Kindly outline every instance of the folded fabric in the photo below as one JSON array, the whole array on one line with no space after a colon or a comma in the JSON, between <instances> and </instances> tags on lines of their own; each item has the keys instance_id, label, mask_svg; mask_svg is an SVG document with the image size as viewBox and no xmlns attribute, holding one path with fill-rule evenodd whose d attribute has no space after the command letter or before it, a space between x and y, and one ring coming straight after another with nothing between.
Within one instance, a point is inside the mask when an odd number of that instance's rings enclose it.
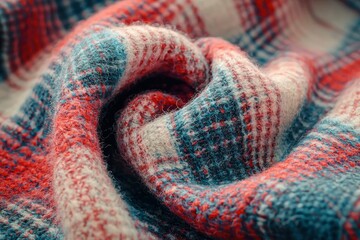
<instances>
[{"instance_id":1,"label":"folded fabric","mask_svg":"<svg viewBox=\"0 0 360 240\"><path fill-rule=\"evenodd\" d=\"M335 1L276 0L272 1L244 0L98 0L4 0L0 5L0 239L273 239L360 239L360 6L357 0Z\"/></svg>"}]
</instances>

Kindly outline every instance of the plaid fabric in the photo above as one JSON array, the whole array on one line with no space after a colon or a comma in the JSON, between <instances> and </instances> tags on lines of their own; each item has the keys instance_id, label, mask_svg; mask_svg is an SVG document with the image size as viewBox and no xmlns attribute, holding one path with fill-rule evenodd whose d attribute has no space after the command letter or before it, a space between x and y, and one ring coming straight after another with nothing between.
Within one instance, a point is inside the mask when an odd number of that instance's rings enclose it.
<instances>
[{"instance_id":1,"label":"plaid fabric","mask_svg":"<svg viewBox=\"0 0 360 240\"><path fill-rule=\"evenodd\" d=\"M211 238L236 239L359 239L360 235L360 10L358 0L331 1L270 0L137 0L2 0L0 7L0 239L204 239Z\"/></svg>"}]
</instances>

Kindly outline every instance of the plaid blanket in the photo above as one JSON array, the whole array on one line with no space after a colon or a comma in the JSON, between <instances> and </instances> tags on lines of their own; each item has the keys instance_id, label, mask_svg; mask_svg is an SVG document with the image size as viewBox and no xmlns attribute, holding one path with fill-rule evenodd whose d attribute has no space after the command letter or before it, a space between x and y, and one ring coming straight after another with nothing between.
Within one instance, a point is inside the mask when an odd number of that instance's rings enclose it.
<instances>
[{"instance_id":1,"label":"plaid blanket","mask_svg":"<svg viewBox=\"0 0 360 240\"><path fill-rule=\"evenodd\" d=\"M275 0L271 1L245 0L1 0L0 5L0 239L283 239L360 239L360 5L358 0L330 1Z\"/></svg>"}]
</instances>

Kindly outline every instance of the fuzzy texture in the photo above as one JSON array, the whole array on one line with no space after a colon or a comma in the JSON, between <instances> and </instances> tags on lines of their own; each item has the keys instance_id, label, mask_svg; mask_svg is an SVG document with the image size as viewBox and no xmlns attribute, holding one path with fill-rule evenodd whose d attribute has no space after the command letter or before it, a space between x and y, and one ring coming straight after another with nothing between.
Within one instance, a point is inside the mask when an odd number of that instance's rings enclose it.
<instances>
[{"instance_id":1,"label":"fuzzy texture","mask_svg":"<svg viewBox=\"0 0 360 240\"><path fill-rule=\"evenodd\" d=\"M0 239L281 239L360 239L360 7L358 0L304 0L279 0L269 1L247 0L76 0L2 0L0 4Z\"/></svg>"}]
</instances>

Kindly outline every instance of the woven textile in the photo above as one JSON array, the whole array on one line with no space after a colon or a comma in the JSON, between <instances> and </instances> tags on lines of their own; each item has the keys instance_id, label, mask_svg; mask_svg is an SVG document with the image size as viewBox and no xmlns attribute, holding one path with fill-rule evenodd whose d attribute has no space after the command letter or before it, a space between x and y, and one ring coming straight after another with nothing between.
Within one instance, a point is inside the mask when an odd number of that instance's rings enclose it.
<instances>
[{"instance_id":1,"label":"woven textile","mask_svg":"<svg viewBox=\"0 0 360 240\"><path fill-rule=\"evenodd\" d=\"M360 239L360 5L358 0L272 0L96 0L0 0L0 239L310 239Z\"/></svg>"}]
</instances>

